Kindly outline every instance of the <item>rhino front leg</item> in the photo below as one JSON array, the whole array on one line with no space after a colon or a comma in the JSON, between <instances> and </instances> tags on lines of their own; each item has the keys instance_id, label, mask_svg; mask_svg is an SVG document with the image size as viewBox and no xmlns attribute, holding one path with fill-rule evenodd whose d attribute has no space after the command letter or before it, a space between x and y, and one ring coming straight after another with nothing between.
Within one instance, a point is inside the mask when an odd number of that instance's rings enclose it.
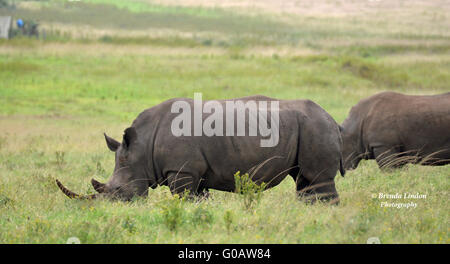
<instances>
[{"instance_id":1,"label":"rhino front leg","mask_svg":"<svg viewBox=\"0 0 450 264\"><path fill-rule=\"evenodd\" d=\"M190 173L175 172L171 172L168 176L168 185L172 194L174 195L177 194L181 197L185 196L187 193L188 197L199 196L199 189L200 177L194 175ZM204 194L201 191L200 194Z\"/></svg>"},{"instance_id":2,"label":"rhino front leg","mask_svg":"<svg viewBox=\"0 0 450 264\"><path fill-rule=\"evenodd\" d=\"M402 167L407 163L411 157L408 157L408 156L401 152L399 148L391 147L379 146L381 147L374 147L372 148L373 154L378 165L380 169L384 170L387 169L401 168Z\"/></svg>"}]
</instances>

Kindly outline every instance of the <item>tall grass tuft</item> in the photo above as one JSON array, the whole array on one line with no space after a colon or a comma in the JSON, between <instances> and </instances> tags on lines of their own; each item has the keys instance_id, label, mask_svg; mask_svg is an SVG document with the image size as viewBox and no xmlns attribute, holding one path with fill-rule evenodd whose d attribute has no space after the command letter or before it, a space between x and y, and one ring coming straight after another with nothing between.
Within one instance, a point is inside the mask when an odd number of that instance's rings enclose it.
<instances>
[{"instance_id":1,"label":"tall grass tuft","mask_svg":"<svg viewBox=\"0 0 450 264\"><path fill-rule=\"evenodd\" d=\"M176 231L181 224L183 220L184 208L183 206L184 198L180 198L177 194L172 197L166 200L161 204L163 219L164 219L164 223L169 230L172 231Z\"/></svg>"}]
</instances>

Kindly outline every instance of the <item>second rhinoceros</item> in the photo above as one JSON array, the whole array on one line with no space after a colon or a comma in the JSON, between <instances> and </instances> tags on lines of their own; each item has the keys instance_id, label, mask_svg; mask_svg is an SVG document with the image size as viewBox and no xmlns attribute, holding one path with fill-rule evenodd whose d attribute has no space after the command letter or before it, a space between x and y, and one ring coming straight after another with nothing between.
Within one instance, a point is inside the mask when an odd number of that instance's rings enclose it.
<instances>
[{"instance_id":1,"label":"second rhinoceros","mask_svg":"<svg viewBox=\"0 0 450 264\"><path fill-rule=\"evenodd\" d=\"M383 92L362 100L352 108L347 118L342 124L341 128L344 145L343 155L345 162L345 169L355 169L362 159L375 159L380 168L397 168L409 163L416 163L424 165L445 165L450 163L450 93L434 95L408 95L392 92Z\"/></svg>"}]
</instances>

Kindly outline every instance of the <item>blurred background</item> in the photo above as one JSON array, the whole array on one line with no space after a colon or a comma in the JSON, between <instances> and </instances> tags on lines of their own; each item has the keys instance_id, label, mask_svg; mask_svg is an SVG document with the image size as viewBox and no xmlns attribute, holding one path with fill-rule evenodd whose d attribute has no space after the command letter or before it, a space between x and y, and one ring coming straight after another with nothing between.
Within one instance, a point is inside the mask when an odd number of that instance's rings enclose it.
<instances>
[{"instance_id":1,"label":"blurred background","mask_svg":"<svg viewBox=\"0 0 450 264\"><path fill-rule=\"evenodd\" d=\"M1 113L79 114L106 113L129 120L139 111L168 98L186 96L192 97L194 91L203 92L207 99L263 94L280 98L311 98L342 119L349 107L362 97L380 90L392 90L431 93L449 89L450 2L443 0L428 1L424 0L393 1L373 0L320 0L316 1L290 0L281 1L265 0L254 1L236 0L165 0L60 0L34 1L0 0L0 14L4 26L10 22L9 39L0 40Z\"/></svg>"}]
</instances>

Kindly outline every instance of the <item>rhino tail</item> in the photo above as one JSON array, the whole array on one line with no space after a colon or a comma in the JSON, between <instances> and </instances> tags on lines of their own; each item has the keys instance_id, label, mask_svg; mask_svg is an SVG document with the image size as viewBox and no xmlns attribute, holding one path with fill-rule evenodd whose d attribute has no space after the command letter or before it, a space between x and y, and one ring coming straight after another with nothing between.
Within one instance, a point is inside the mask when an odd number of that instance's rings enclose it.
<instances>
[{"instance_id":1,"label":"rhino tail","mask_svg":"<svg viewBox=\"0 0 450 264\"><path fill-rule=\"evenodd\" d=\"M343 165L343 160L341 155L340 159L339 164L340 162L339 166L339 170L342 177L344 177L346 172L346 171Z\"/></svg>"}]
</instances>

